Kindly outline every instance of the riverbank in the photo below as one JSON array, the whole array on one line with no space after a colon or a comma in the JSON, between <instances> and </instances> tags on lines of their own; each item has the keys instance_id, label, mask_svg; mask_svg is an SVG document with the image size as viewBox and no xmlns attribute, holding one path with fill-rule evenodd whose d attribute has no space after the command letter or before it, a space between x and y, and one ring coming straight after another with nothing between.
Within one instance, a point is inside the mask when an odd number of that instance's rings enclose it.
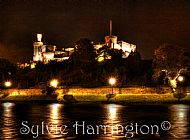
<instances>
[{"instance_id":1,"label":"riverbank","mask_svg":"<svg viewBox=\"0 0 190 140\"><path fill-rule=\"evenodd\" d=\"M168 94L123 94L117 94L113 95L109 94L89 95L79 95L81 94L75 95L63 95L61 94L57 96L58 95L30 95L32 96L24 95L9 95L5 97L1 97L0 102L25 102L48 103L52 102L53 103L57 102L66 103L76 103L80 102L87 103L93 102L91 103L109 103L128 104L143 103L141 104L148 103L163 104L178 103L190 104L190 94L186 94L188 95L184 98L180 99L180 103L178 100L178 99L173 97L173 94L168 93ZM67 97L65 99L65 96L70 96L69 98Z\"/></svg>"},{"instance_id":2,"label":"riverbank","mask_svg":"<svg viewBox=\"0 0 190 140\"><path fill-rule=\"evenodd\" d=\"M58 100L64 103L75 102L93 102L110 103L118 103L125 104L142 103L154 103L158 104L163 103L179 103L190 104L190 94L186 94L188 95L184 98L180 99L180 101L178 101L178 99L173 97L173 94L168 93L166 94L129 94L117 94L111 95L105 94L97 95L68 95L70 96L69 98L65 96L69 96L67 95L62 95L58 96Z\"/></svg>"},{"instance_id":3,"label":"riverbank","mask_svg":"<svg viewBox=\"0 0 190 140\"><path fill-rule=\"evenodd\" d=\"M138 87L118 88L114 88L113 90L113 94L109 91L112 91L110 87L92 88L78 88L74 87L76 88L69 88L59 89L53 94L55 95L45 95L41 89L14 89L2 90L0 96L0 102L60 102L64 103L77 102L89 102L110 103L127 103L125 104L134 103L179 103L178 99L174 97L172 93L171 94L171 89L167 87L156 88L144 87ZM187 92L187 96L184 98L180 99L180 103L185 103L189 104L190 102L190 97L189 86L185 91Z\"/></svg>"},{"instance_id":4,"label":"riverbank","mask_svg":"<svg viewBox=\"0 0 190 140\"><path fill-rule=\"evenodd\" d=\"M0 102L23 102L36 103L34 102L39 103L56 103L57 101L57 95L9 95L5 97L1 97L0 95L1 99L0 97Z\"/></svg>"}]
</instances>

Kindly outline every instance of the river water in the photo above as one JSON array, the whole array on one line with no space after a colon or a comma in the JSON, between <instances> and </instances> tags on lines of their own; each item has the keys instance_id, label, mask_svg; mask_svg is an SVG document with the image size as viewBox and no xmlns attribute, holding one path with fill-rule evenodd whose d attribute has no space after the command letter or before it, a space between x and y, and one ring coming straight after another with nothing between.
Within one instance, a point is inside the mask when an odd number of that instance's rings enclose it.
<instances>
[{"instance_id":1,"label":"river water","mask_svg":"<svg viewBox=\"0 0 190 140\"><path fill-rule=\"evenodd\" d=\"M87 104L81 103L70 105L66 105L55 103L48 104L14 103L9 102L0 104L0 139L10 139L17 140L22 139L26 140L31 139L38 139L42 140L47 139L69 140L73 139L90 140L118 140L122 139L145 140L173 140L177 139L184 140L190 140L190 105L177 104L171 105L128 105L106 104Z\"/></svg>"}]
</instances>

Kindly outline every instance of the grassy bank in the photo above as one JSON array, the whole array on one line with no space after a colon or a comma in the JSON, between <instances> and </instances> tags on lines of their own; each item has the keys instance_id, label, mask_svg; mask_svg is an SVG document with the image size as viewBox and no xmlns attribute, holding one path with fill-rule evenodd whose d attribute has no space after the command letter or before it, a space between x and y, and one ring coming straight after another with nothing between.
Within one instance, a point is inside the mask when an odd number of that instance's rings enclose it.
<instances>
[{"instance_id":1,"label":"grassy bank","mask_svg":"<svg viewBox=\"0 0 190 140\"><path fill-rule=\"evenodd\" d=\"M43 102L57 102L57 95L9 95L3 98L0 98L0 102L40 102L38 103Z\"/></svg>"},{"instance_id":2,"label":"grassy bank","mask_svg":"<svg viewBox=\"0 0 190 140\"><path fill-rule=\"evenodd\" d=\"M173 94L169 93L165 94L116 94L112 95L104 94L79 94L69 95L70 97L66 99L64 96L64 94L60 94L59 96L55 95L13 95L3 96L3 94L0 94L0 102L40 102L58 102L58 100L62 102L62 103L71 102L90 102L109 103L143 103L179 103L177 98L175 98L174 99ZM180 103L185 103L190 104L190 94L186 94L188 95L184 98L180 100Z\"/></svg>"},{"instance_id":3,"label":"grassy bank","mask_svg":"<svg viewBox=\"0 0 190 140\"><path fill-rule=\"evenodd\" d=\"M120 103L179 103L177 98L175 98L174 99L173 94L167 93L169 94L117 94L113 96L110 98L106 95L108 94L90 95L82 95L78 94L73 95L73 99L74 98L76 102L97 102ZM190 103L190 95L189 93L186 97L180 100L181 103ZM58 99L62 100L64 102L70 102L66 100L64 100L64 97L59 97L58 95Z\"/></svg>"}]
</instances>

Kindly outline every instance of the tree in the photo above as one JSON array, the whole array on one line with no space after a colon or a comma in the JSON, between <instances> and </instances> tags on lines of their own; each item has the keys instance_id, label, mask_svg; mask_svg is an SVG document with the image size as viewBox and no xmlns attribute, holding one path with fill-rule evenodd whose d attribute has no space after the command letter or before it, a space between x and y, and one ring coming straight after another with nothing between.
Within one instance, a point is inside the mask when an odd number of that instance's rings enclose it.
<instances>
[{"instance_id":1,"label":"tree","mask_svg":"<svg viewBox=\"0 0 190 140\"><path fill-rule=\"evenodd\" d=\"M179 89L178 87L178 90L174 92L173 96L175 96L173 97L178 99L178 102L181 102L179 101L187 96L187 93L184 87L180 87Z\"/></svg>"},{"instance_id":2,"label":"tree","mask_svg":"<svg viewBox=\"0 0 190 140\"><path fill-rule=\"evenodd\" d=\"M109 47L105 45L103 46L97 50L97 55L96 59L98 62L97 68L97 73L98 81L107 84L107 78L111 77L109 76L117 77L118 81L123 81L123 79L124 79L122 74L124 73L123 70L124 72L123 64L124 62L122 58L122 50L114 49L109 48Z\"/></svg>"},{"instance_id":3,"label":"tree","mask_svg":"<svg viewBox=\"0 0 190 140\"><path fill-rule=\"evenodd\" d=\"M126 65L127 79L131 81L134 81L134 78L136 83L137 81L135 80L138 80L141 73L141 57L140 53L136 52L131 52L127 59L126 60Z\"/></svg>"},{"instance_id":4,"label":"tree","mask_svg":"<svg viewBox=\"0 0 190 140\"><path fill-rule=\"evenodd\" d=\"M166 71L169 75L170 73L172 78L176 76L176 73L177 71L185 66L184 59L184 53L183 49L174 45L168 44L164 44L162 45L156 49L155 49L154 53L153 64L153 79L158 82L159 79L162 74L163 71Z\"/></svg>"},{"instance_id":5,"label":"tree","mask_svg":"<svg viewBox=\"0 0 190 140\"><path fill-rule=\"evenodd\" d=\"M70 60L76 65L93 64L95 61L96 54L94 49L93 45L89 39L83 38L85 39L81 39L74 44L76 44L75 46L75 50L73 54L71 55Z\"/></svg>"},{"instance_id":6,"label":"tree","mask_svg":"<svg viewBox=\"0 0 190 140\"><path fill-rule=\"evenodd\" d=\"M111 49L107 46L106 45L102 46L102 47L98 49L97 54L97 58L102 57L104 57L104 59L111 59L112 64L117 65L121 65L122 63L122 50L112 49Z\"/></svg>"},{"instance_id":7,"label":"tree","mask_svg":"<svg viewBox=\"0 0 190 140\"><path fill-rule=\"evenodd\" d=\"M89 39L83 38L85 39L81 39L75 43L75 50L72 54L69 59L69 65L73 67L68 71L67 76L63 76L63 79L69 83L73 83L75 84L82 83L82 84L88 81L92 81L94 74L95 70L93 69L96 68L96 63L95 59L96 55L93 44L91 42Z\"/></svg>"},{"instance_id":8,"label":"tree","mask_svg":"<svg viewBox=\"0 0 190 140\"><path fill-rule=\"evenodd\" d=\"M13 80L16 72L17 72L17 67L8 60L3 58L0 58L0 87L3 81L4 82L6 80L11 80L9 79Z\"/></svg>"},{"instance_id":9,"label":"tree","mask_svg":"<svg viewBox=\"0 0 190 140\"><path fill-rule=\"evenodd\" d=\"M6 75L11 73L15 74L13 73L16 73L17 69L16 65L15 65L8 60L3 58L0 58L0 72L5 74Z\"/></svg>"}]
</instances>

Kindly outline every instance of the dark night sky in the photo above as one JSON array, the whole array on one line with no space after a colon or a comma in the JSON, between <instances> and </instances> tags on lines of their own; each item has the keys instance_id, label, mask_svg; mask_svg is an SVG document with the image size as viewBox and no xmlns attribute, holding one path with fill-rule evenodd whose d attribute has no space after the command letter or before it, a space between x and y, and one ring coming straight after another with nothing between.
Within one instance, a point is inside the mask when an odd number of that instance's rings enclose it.
<instances>
[{"instance_id":1,"label":"dark night sky","mask_svg":"<svg viewBox=\"0 0 190 140\"><path fill-rule=\"evenodd\" d=\"M188 49L190 42L190 0L0 0L0 57L5 57L14 62L32 60L33 48L32 44L35 39L36 41L36 33L43 33L43 40L48 44L54 44L59 48L72 45L79 39L85 37L90 39L95 42L104 42L104 36L109 33L109 19L113 19L113 34L118 36L118 40L122 40L131 43L136 44L139 52L140 52L143 59L147 59L152 58L153 52L154 49L163 43L170 43L181 46Z\"/></svg>"}]
</instances>

